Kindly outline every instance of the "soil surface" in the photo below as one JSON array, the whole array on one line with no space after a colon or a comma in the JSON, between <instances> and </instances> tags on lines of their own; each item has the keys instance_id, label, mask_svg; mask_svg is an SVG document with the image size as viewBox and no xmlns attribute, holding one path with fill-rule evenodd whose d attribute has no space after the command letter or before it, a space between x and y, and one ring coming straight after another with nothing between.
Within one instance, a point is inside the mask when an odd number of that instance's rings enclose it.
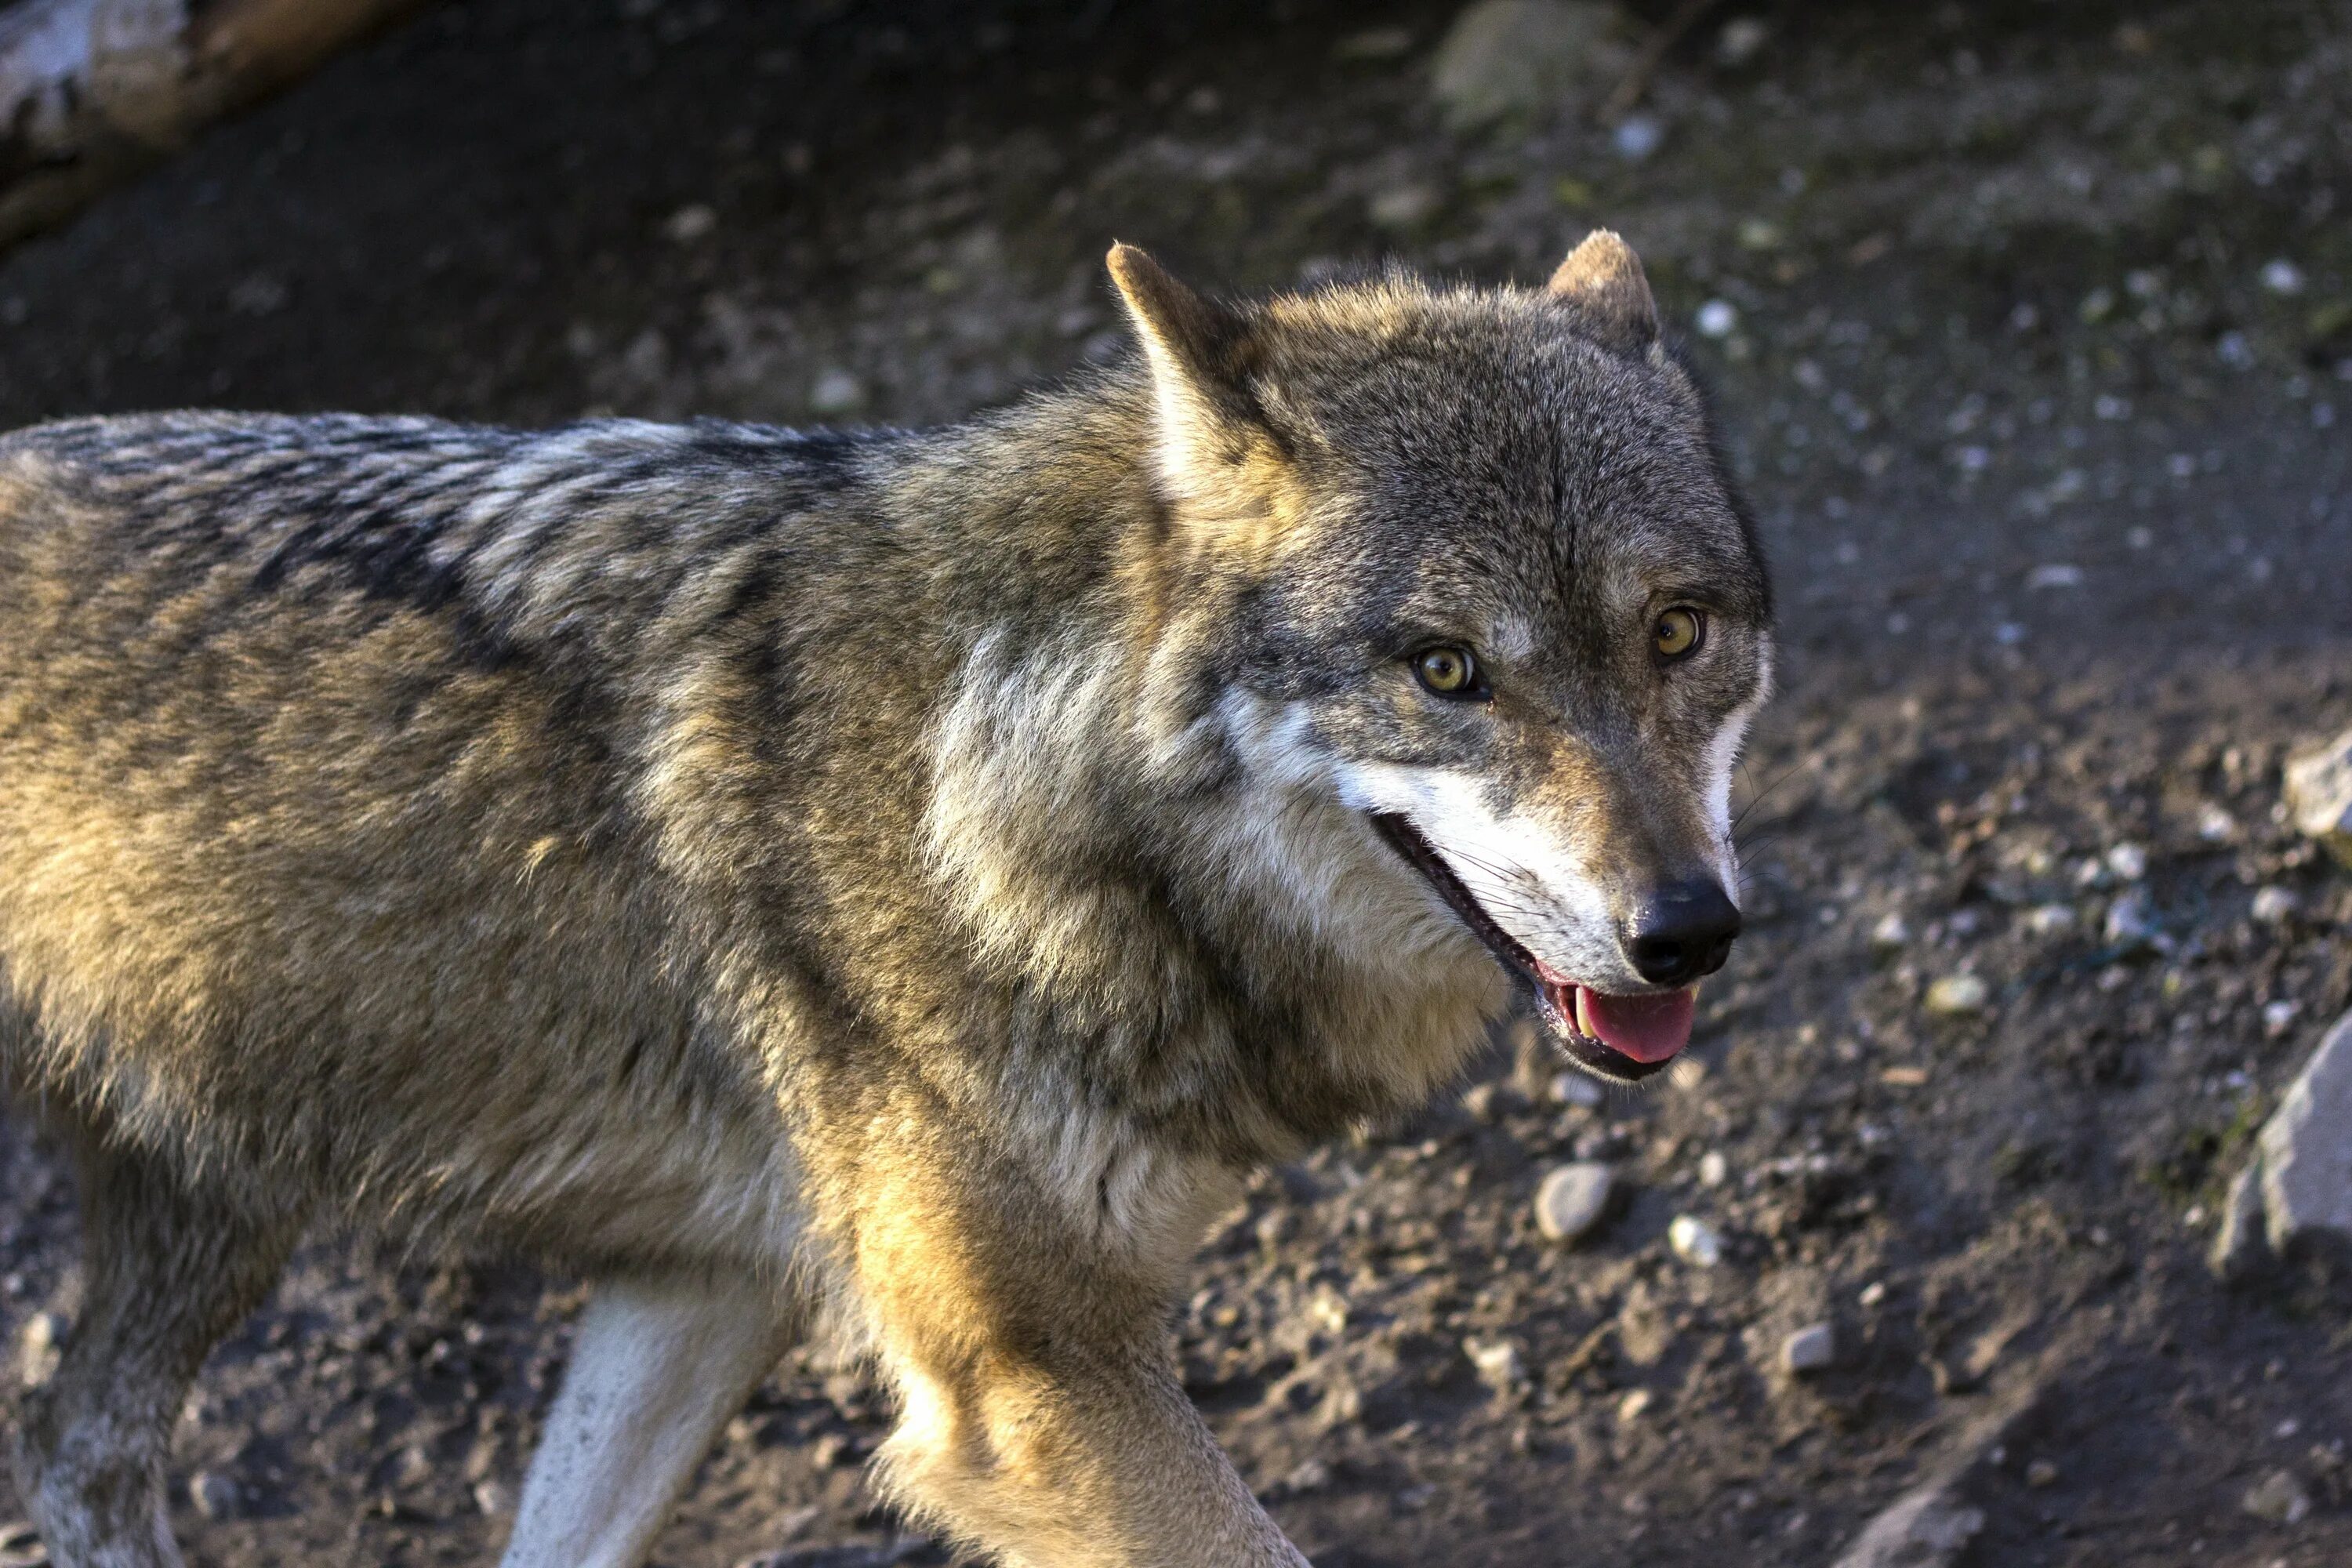
<instances>
[{"instance_id":1,"label":"soil surface","mask_svg":"<svg viewBox=\"0 0 2352 1568\"><path fill-rule=\"evenodd\" d=\"M1208 1247L1180 1328L1186 1379L1248 1477L1319 1565L1828 1563L1877 1510L1963 1456L1981 1565L2352 1563L2352 1347L2341 1280L2305 1268L2225 1289L2200 1261L2237 1150L2352 990L2352 880L2276 822L2281 756L2352 715L2352 4L1722 5L1664 57L1631 125L1602 125L1596 89L1477 130L1451 129L1429 86L1451 6L1396 4L720 4L714 0L481 0L425 14L0 263L0 422L169 405L405 410L537 424L594 410L804 421L952 418L1118 344L1100 257L1115 237L1226 288L1285 287L1385 256L1477 279L1537 279L1592 225L1626 233L1714 385L1780 573L1786 653L1744 816L1751 933L1706 1001L1695 1069L1645 1095L1565 1094L1549 1060L1501 1047L1461 1103L1265 1177ZM181 1424L177 1525L198 1563L491 1562L581 1292L497 1263L426 1273L327 1236L208 1367ZM658 1553L667 1565L944 1560L870 1506L857 1472L887 1413L865 1376L812 1352L790 1360L725 1435ZM77 1247L68 1178L16 1131L0 1149L0 1310L11 1333L69 1321ZM1571 1158L1611 1162L1622 1198L1582 1244L1546 1240L1531 1200L1547 1170ZM2289 1524L2243 1504L2282 1469L2313 1505ZM1784 1340L1831 1324L1832 1364L1791 1375ZM1673 1244L1678 1215L1707 1228L1718 1257Z\"/></svg>"}]
</instances>

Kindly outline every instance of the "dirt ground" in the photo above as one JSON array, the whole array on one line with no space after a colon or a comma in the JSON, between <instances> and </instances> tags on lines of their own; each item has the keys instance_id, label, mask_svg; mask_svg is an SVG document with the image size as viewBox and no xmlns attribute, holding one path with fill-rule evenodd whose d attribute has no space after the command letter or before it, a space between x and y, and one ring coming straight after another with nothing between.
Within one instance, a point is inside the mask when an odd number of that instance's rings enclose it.
<instances>
[{"instance_id":1,"label":"dirt ground","mask_svg":"<svg viewBox=\"0 0 2352 1568\"><path fill-rule=\"evenodd\" d=\"M2238 1148L2352 990L2352 882L2276 822L2282 754L2352 718L2352 4L1725 5L1666 58L1630 132L1573 107L1457 132L1431 103L1429 60L1454 8L1410 4L720 4L716 0L485 0L427 13L0 264L0 421L172 405L413 410L536 424L594 410L807 421L947 419L1117 345L1101 252L1129 238L1205 283L1276 288L1385 256L1475 279L1535 279L1593 224L1625 232L1717 390L1783 593L1783 689L1752 752L1748 940L1707 999L1696 1062L1671 1089L1585 1103L1501 1049L1463 1103L1266 1177L1209 1247L1180 1331L1187 1380L1247 1475L1319 1565L1828 1564L1867 1517L1948 1463L1987 1521L1966 1561L2013 1567L2352 1563L2352 1336L2342 1279L2305 1269L2225 1289L2200 1262ZM494 1262L428 1274L328 1236L208 1368L181 1425L183 1540L207 1564L490 1562L579 1292ZM730 1429L659 1552L667 1565L944 1561L868 1504L856 1468L887 1419L877 1392L819 1353L789 1362ZM70 1183L16 1130L0 1147L0 1327L40 1335L72 1298ZM1612 1162L1628 1195L1600 1235L1570 1249L1537 1232L1530 1194L1569 1158ZM2315 1503L2291 1525L2247 1510L2248 1489L2284 1468ZM1780 1367L1787 1334L1831 1323L1836 1361L1800 1379ZM1676 1215L1713 1227L1720 1260L1689 1261L1667 1239Z\"/></svg>"}]
</instances>

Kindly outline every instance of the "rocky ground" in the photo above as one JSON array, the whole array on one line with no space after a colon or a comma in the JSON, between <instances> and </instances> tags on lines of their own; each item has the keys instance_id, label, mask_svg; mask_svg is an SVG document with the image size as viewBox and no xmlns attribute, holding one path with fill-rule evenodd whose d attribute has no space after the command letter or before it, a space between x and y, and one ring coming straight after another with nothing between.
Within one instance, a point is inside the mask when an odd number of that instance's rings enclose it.
<instances>
[{"instance_id":1,"label":"rocky ground","mask_svg":"<svg viewBox=\"0 0 2352 1568\"><path fill-rule=\"evenodd\" d=\"M1752 934L1709 999L1692 1067L1655 1093L1598 1097L1505 1047L1460 1103L1265 1177L1210 1245L1181 1326L1185 1376L1247 1474L1319 1564L1832 1563L1898 1499L1919 1508L1921 1563L2317 1565L2352 1561L2352 1292L2321 1265L2276 1266L2225 1287L2202 1258L2249 1139L2352 989L2352 880L2284 821L2281 761L2352 717L2352 4L1720 5L1641 77L1644 31L1676 7L1521 9L1459 35L1446 4L752 4L484 0L429 13L0 264L0 422L157 405L395 408L540 423L593 409L805 420L947 418L1117 344L1098 258L1115 236L1228 287L1287 286L1384 256L1477 279L1536 278L1592 224L1625 231L1717 388L1784 592L1784 690L1754 751L1746 837ZM183 1421L184 1540L215 1564L491 1560L578 1292L497 1265L424 1274L328 1237L209 1368ZM667 1564L939 1560L866 1503L856 1468L887 1415L861 1373L811 1354L788 1363L730 1429L660 1552ZM0 1304L33 1375L70 1316L71 1191L47 1154L13 1134L0 1192ZM1575 1240L1550 1235L1601 1179L1605 1165L1609 1201Z\"/></svg>"}]
</instances>

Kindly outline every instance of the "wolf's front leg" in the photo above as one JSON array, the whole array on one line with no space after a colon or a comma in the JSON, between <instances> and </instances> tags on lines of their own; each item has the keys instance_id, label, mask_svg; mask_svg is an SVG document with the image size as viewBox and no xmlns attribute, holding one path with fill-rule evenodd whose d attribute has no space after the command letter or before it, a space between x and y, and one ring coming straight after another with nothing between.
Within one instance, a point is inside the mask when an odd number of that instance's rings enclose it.
<instances>
[{"instance_id":1,"label":"wolf's front leg","mask_svg":"<svg viewBox=\"0 0 2352 1568\"><path fill-rule=\"evenodd\" d=\"M615 1281L599 1287L580 1322L569 1369L531 1467L502 1568L635 1568L644 1558L719 1428L790 1345L795 1317L752 1282L712 1281L696 1278L660 1282Z\"/></svg>"},{"instance_id":2,"label":"wolf's front leg","mask_svg":"<svg viewBox=\"0 0 2352 1568\"><path fill-rule=\"evenodd\" d=\"M892 1358L906 1405L900 1426L882 1452L882 1476L894 1492L1012 1568L1307 1568L1305 1561L1244 1485L1162 1360L1140 1350L1075 1349L1034 1342L971 1346L944 1357Z\"/></svg>"},{"instance_id":3,"label":"wolf's front leg","mask_svg":"<svg viewBox=\"0 0 2352 1568\"><path fill-rule=\"evenodd\" d=\"M1007 1168L1002 1147L985 1156L934 1123L928 1132L868 1152L857 1173L856 1285L902 1405L898 1427L880 1453L881 1482L918 1514L1013 1568L1307 1568L1304 1558L1262 1509L1184 1394L1169 1349L1165 1309L1205 1222L1231 1196L1230 1176L1174 1170L1150 1150L1112 1156L1127 1181ZM899 1123L900 1133L923 1133L919 1116Z\"/></svg>"}]
</instances>

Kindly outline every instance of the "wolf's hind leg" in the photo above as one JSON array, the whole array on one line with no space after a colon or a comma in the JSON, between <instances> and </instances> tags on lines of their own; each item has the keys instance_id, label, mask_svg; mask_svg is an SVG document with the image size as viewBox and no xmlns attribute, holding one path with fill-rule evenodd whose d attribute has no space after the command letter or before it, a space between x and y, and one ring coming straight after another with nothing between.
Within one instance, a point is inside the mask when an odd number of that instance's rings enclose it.
<instances>
[{"instance_id":1,"label":"wolf's hind leg","mask_svg":"<svg viewBox=\"0 0 2352 1568\"><path fill-rule=\"evenodd\" d=\"M750 1281L719 1282L695 1278L666 1282L616 1281L600 1288L582 1317L569 1369L532 1463L502 1568L632 1568L642 1561L719 1430L791 1344L797 1317Z\"/></svg>"},{"instance_id":2,"label":"wolf's hind leg","mask_svg":"<svg viewBox=\"0 0 2352 1568\"><path fill-rule=\"evenodd\" d=\"M16 1451L19 1485L51 1561L61 1568L177 1568L183 1561L171 1534L163 1487L169 1435L193 1378L212 1346L251 1311L275 1285L300 1228L299 1210L221 1182L191 1182L160 1160L92 1139L78 1150L87 1285L83 1309L53 1379L24 1400Z\"/></svg>"}]
</instances>

